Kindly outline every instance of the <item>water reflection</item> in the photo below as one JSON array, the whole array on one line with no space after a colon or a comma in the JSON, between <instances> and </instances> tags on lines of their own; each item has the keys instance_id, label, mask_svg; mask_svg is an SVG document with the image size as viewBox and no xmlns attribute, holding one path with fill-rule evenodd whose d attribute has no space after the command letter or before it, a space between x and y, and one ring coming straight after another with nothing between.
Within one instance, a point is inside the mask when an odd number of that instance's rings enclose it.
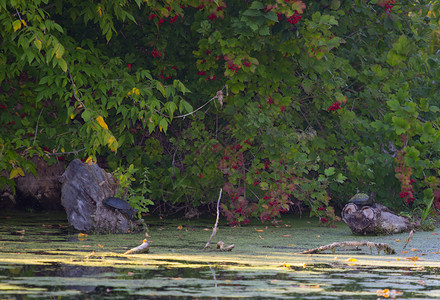
<instances>
[{"instance_id":1,"label":"water reflection","mask_svg":"<svg viewBox=\"0 0 440 300\"><path fill-rule=\"evenodd\" d=\"M348 298L353 299L378 298L378 290L392 289L399 292L398 299L437 299L440 295L440 270L436 268L427 268L420 270L389 268L359 267L342 271L329 265L323 265L305 270L288 269L284 272L266 270L257 272L249 270L235 271L224 269L219 264L196 268L146 268L124 269L109 267L92 267L57 264L31 266L27 265L18 266L16 265L0 264L0 287L3 297L25 299L29 298L62 296L71 297L81 295L89 297L134 297L186 299L193 298L216 299L255 298L333 299Z\"/></svg>"}]
</instances>

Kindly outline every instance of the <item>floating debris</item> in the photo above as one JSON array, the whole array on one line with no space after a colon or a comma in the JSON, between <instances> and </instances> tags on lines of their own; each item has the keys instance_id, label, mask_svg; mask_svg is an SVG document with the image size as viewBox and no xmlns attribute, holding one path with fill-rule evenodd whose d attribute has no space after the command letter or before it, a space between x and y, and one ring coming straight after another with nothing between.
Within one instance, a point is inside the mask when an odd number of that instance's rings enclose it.
<instances>
[{"instance_id":1,"label":"floating debris","mask_svg":"<svg viewBox=\"0 0 440 300\"><path fill-rule=\"evenodd\" d=\"M148 240L146 239L144 239L142 244L125 252L124 255L133 254L148 253L149 251L149 244L150 244Z\"/></svg>"}]
</instances>

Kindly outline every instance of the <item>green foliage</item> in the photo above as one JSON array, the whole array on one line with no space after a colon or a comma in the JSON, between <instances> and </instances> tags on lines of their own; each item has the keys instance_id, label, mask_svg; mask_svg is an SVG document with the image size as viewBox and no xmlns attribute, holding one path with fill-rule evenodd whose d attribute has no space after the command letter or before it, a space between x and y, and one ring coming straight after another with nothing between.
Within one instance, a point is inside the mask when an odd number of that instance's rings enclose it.
<instances>
[{"instance_id":1,"label":"green foliage","mask_svg":"<svg viewBox=\"0 0 440 300\"><path fill-rule=\"evenodd\" d=\"M153 203L148 197L152 191L149 189L150 183L149 177L150 171L145 167L142 169L135 169L132 163L125 171L123 168L116 169L113 174L119 183L119 190L116 196L127 200L131 207L138 210L138 217L141 218L142 214L148 212L149 210L148 206L154 205Z\"/></svg>"},{"instance_id":2,"label":"green foliage","mask_svg":"<svg viewBox=\"0 0 440 300\"><path fill-rule=\"evenodd\" d=\"M411 210L423 202L425 190L430 189L434 197L433 210L440 199L439 166L440 142L438 112L440 107L437 82L439 76L438 41L439 1L263 1L170 1L110 0L105 2L61 0L52 5L43 0L21 1L0 1L0 19L2 42L0 57L1 153L0 168L10 175L20 176L19 170L33 170L28 161L34 155L45 155L49 160L93 157L104 159L111 170L125 170L125 176L119 171L123 187L133 190L133 206L146 207L140 195L150 194L150 200L198 206L216 201L219 186L225 188L222 210L231 223L249 223L252 216L274 223L280 214L293 208L308 209L324 223L337 219L333 206L339 210L357 190L374 192L378 201L399 210ZM14 185L8 176L1 179L0 184ZM131 165L151 173L136 172Z\"/></svg>"}]
</instances>

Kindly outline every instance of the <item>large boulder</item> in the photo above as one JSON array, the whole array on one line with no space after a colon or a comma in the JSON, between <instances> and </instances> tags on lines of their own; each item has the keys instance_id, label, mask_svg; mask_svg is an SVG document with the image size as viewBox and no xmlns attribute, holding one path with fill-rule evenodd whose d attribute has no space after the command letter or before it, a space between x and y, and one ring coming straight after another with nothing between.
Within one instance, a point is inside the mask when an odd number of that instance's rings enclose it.
<instances>
[{"instance_id":1,"label":"large boulder","mask_svg":"<svg viewBox=\"0 0 440 300\"><path fill-rule=\"evenodd\" d=\"M103 204L103 200L109 197L113 197L118 190L118 184L111 174L107 173L96 164L89 165L75 158L69 165L60 179L62 184L61 195L61 203L65 209L67 214L69 224L77 230L85 232L108 233L127 233L135 231L138 227L138 222L134 221L120 211L108 208Z\"/></svg>"},{"instance_id":2,"label":"large boulder","mask_svg":"<svg viewBox=\"0 0 440 300\"><path fill-rule=\"evenodd\" d=\"M50 165L41 157L34 156L31 160L35 165L36 171L36 178L32 173L27 173L23 176L20 176L15 179L17 196L14 197L15 207L22 209L30 208L36 210L42 210L46 211L57 210L63 210L60 202L61 190L61 184L58 179L62 175L65 168L65 161L57 161L57 163Z\"/></svg>"}]
</instances>

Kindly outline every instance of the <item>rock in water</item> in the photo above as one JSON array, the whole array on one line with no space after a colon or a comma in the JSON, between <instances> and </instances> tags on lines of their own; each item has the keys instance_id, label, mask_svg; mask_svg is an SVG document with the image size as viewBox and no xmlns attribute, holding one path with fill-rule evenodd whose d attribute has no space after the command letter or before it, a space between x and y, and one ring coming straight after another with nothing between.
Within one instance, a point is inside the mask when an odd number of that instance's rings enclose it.
<instances>
[{"instance_id":1,"label":"rock in water","mask_svg":"<svg viewBox=\"0 0 440 300\"><path fill-rule=\"evenodd\" d=\"M108 198L114 196L118 189L118 184L111 174L107 173L96 164L88 165L75 158L69 165L60 179L62 183L61 198L61 203L65 209L68 217L69 224L79 231L102 233L126 233L131 232L137 229L137 223L132 220L126 215L116 210L110 209L103 204L103 200Z\"/></svg>"},{"instance_id":2,"label":"rock in water","mask_svg":"<svg viewBox=\"0 0 440 300\"><path fill-rule=\"evenodd\" d=\"M367 203L363 200L361 204L354 201L350 201L342 210L342 220L349 226L353 233L364 235L367 234L377 235L384 234L390 234L408 231L412 230L415 226L415 224L411 223L410 219L406 217L397 215L385 206L378 203Z\"/></svg>"}]
</instances>

